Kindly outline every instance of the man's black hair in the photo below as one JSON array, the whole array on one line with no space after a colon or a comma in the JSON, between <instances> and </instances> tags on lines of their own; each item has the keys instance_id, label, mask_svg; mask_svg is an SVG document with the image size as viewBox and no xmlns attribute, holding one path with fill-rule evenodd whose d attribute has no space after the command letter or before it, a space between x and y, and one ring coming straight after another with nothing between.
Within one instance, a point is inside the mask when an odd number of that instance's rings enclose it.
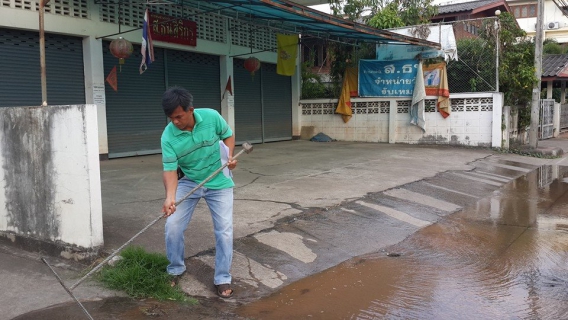
<instances>
[{"instance_id":1,"label":"man's black hair","mask_svg":"<svg viewBox=\"0 0 568 320\"><path fill-rule=\"evenodd\" d=\"M193 96L185 88L174 86L165 91L162 98L162 106L165 114L169 117L179 105L182 107L184 111L188 111L189 108L193 106Z\"/></svg>"}]
</instances>

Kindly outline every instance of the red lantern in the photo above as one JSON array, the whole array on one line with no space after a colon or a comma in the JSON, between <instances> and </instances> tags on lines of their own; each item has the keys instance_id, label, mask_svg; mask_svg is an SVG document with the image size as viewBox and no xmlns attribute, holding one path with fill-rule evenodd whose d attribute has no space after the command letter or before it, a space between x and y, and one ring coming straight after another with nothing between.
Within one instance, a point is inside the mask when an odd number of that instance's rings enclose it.
<instances>
[{"instance_id":1,"label":"red lantern","mask_svg":"<svg viewBox=\"0 0 568 320\"><path fill-rule=\"evenodd\" d=\"M124 59L129 57L133 52L133 47L132 43L125 39L121 37L117 38L119 39L114 39L110 44L110 50L112 55L119 59L120 70L121 72L121 65L124 64L125 60Z\"/></svg>"},{"instance_id":2,"label":"red lantern","mask_svg":"<svg viewBox=\"0 0 568 320\"><path fill-rule=\"evenodd\" d=\"M251 72L251 76L253 76L253 78L255 73L258 69L259 70L261 64L259 60L257 58L253 57L249 57L249 58L245 60L244 65L245 69L250 72Z\"/></svg>"}]
</instances>

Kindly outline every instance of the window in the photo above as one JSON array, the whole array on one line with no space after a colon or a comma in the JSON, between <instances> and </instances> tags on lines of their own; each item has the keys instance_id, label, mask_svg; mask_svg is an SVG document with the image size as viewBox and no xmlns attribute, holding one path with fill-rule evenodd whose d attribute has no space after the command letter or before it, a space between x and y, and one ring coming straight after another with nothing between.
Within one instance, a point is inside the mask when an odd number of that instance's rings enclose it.
<instances>
[{"instance_id":1,"label":"window","mask_svg":"<svg viewBox=\"0 0 568 320\"><path fill-rule=\"evenodd\" d=\"M511 6L512 11L515 18L525 18L536 17L537 15L537 9L536 4L526 4L528 5Z\"/></svg>"}]
</instances>

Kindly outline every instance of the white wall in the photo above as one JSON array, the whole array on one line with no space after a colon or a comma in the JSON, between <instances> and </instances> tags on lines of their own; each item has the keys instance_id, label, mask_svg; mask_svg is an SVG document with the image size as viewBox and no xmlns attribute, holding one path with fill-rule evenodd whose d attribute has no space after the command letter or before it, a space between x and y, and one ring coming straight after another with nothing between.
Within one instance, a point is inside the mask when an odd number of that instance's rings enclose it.
<instances>
[{"instance_id":1,"label":"white wall","mask_svg":"<svg viewBox=\"0 0 568 320\"><path fill-rule=\"evenodd\" d=\"M39 241L55 244L60 247L68 247L93 249L103 245L102 209L98 144L97 109L95 105L0 108L0 139L2 146L0 153L0 234L15 241L19 237L29 238ZM61 255L67 255L68 251L62 250Z\"/></svg>"},{"instance_id":2,"label":"white wall","mask_svg":"<svg viewBox=\"0 0 568 320\"><path fill-rule=\"evenodd\" d=\"M349 122L344 123L340 115L334 114L337 104L337 99L301 100L301 126L306 127L314 127L314 134L322 132L334 139L342 141L382 142L397 143L422 144L445 144L475 146L484 146L501 147L501 129L502 93L471 93L469 94L451 94L452 111L449 117L444 119L434 108L428 108L424 115L426 123L426 132L422 132L420 128L411 124L409 110L410 100L401 98L351 98L353 115ZM436 97L427 97L427 102L434 103Z\"/></svg>"},{"instance_id":3,"label":"white wall","mask_svg":"<svg viewBox=\"0 0 568 320\"><path fill-rule=\"evenodd\" d=\"M560 43L564 43L568 42L568 19L556 5L552 0L545 0L544 5L544 33L545 39L554 38ZM530 18L518 18L517 21L520 27L527 32L527 35L534 37L536 34L536 24L537 20L535 16ZM527 4L537 4L537 1L507 1L507 4L511 7ZM550 29L547 27L549 22L558 22L559 28L555 29Z\"/></svg>"}]
</instances>

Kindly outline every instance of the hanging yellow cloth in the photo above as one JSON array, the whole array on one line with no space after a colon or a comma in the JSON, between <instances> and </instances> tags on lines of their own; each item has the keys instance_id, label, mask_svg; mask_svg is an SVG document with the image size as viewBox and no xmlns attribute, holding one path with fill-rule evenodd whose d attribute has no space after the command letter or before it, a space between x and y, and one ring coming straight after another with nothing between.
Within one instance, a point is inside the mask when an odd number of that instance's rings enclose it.
<instances>
[{"instance_id":1,"label":"hanging yellow cloth","mask_svg":"<svg viewBox=\"0 0 568 320\"><path fill-rule=\"evenodd\" d=\"M451 105L449 97L450 95L447 79L447 71L445 61L440 63L432 64L423 66L424 82L426 94L430 96L438 96L437 106L439 111L443 118L447 118L450 114L451 110Z\"/></svg>"},{"instance_id":2,"label":"hanging yellow cloth","mask_svg":"<svg viewBox=\"0 0 568 320\"><path fill-rule=\"evenodd\" d=\"M358 77L357 68L346 68L343 82L341 94L335 112L342 115L344 123L348 122L352 116L352 113L350 97L354 97L358 96Z\"/></svg>"},{"instance_id":3,"label":"hanging yellow cloth","mask_svg":"<svg viewBox=\"0 0 568 320\"><path fill-rule=\"evenodd\" d=\"M277 66L277 74L285 76L290 76L294 75L296 67L296 63L298 44L298 40L299 38L297 34L291 35L277 34L277 45L278 49Z\"/></svg>"}]
</instances>

